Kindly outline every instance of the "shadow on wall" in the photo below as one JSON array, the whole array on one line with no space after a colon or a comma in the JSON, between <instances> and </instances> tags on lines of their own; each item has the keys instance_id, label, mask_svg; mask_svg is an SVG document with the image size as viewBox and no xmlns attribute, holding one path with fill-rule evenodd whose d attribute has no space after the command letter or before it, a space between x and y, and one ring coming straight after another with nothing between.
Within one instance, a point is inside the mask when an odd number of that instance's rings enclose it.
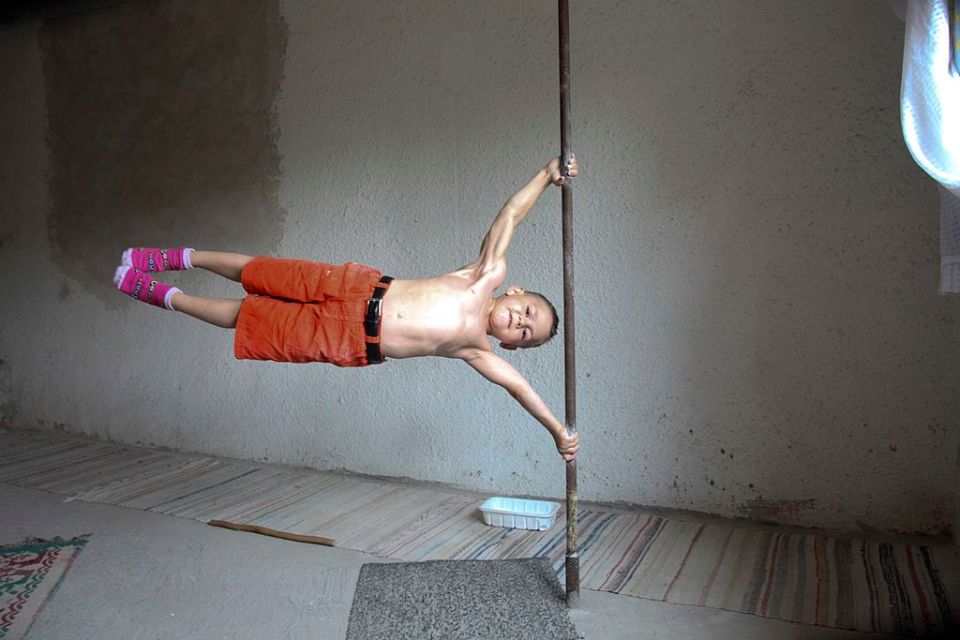
<instances>
[{"instance_id":1,"label":"shadow on wall","mask_svg":"<svg viewBox=\"0 0 960 640\"><path fill-rule=\"evenodd\" d=\"M131 2L45 22L40 33L48 119L49 189L51 205L47 221L53 259L62 270L112 307L123 303L113 292L111 278L123 247L134 245L182 245L255 253L270 253L280 242L284 213L278 202L280 167L277 118L272 107L280 88L287 34L276 0L238 5L228 0L211 0L201 3L178 0L167 2Z\"/></svg>"}]
</instances>

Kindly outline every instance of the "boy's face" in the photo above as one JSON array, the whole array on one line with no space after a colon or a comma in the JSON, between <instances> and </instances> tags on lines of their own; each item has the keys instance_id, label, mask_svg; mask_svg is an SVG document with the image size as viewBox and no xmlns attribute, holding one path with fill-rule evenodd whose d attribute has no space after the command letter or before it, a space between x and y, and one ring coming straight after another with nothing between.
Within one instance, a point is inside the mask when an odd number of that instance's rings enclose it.
<instances>
[{"instance_id":1,"label":"boy's face","mask_svg":"<svg viewBox=\"0 0 960 640\"><path fill-rule=\"evenodd\" d=\"M501 347L507 349L537 346L549 337L553 322L553 313L541 297L526 293L522 288L514 286L507 289L505 294L496 299L488 319L488 333L501 341Z\"/></svg>"}]
</instances>

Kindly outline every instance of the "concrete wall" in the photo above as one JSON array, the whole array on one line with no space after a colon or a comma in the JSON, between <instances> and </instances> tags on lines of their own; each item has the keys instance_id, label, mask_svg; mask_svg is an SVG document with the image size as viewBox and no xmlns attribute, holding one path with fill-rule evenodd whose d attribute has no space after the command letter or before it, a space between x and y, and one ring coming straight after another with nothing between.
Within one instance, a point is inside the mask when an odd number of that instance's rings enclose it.
<instances>
[{"instance_id":1,"label":"concrete wall","mask_svg":"<svg viewBox=\"0 0 960 640\"><path fill-rule=\"evenodd\" d=\"M73 16L18 22L0 31L0 193L0 418L6 426L65 430L126 442L445 483L498 493L562 496L563 466L545 432L502 391L484 382L462 363L428 359L357 370L233 361L231 333L124 299L111 288L112 268L126 245L161 243L341 261L359 259L406 278L435 274L470 261L501 203L558 149L555 6L552 2L260 2L133 0ZM644 2L608 0L573 4L573 141L584 171L576 186L577 299L581 497L807 525L938 533L948 530L958 475L958 300L937 296L937 190L911 161L900 139L898 113L902 25L883 2ZM558 190L552 189L515 236L508 279L562 301ZM545 348L509 355L559 416L563 412L562 337ZM189 292L240 297L237 285L193 271L169 278Z\"/></svg>"}]
</instances>

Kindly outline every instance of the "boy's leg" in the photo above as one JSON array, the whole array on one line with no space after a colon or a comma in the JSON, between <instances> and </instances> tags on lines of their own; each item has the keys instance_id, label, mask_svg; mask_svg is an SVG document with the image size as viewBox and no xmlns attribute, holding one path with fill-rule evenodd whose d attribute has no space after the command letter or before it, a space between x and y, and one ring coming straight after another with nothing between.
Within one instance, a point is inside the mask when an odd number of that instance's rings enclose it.
<instances>
[{"instance_id":1,"label":"boy's leg","mask_svg":"<svg viewBox=\"0 0 960 640\"><path fill-rule=\"evenodd\" d=\"M253 257L234 253L199 251L189 248L157 248L131 247L124 251L121 258L121 266L128 266L147 273L152 273L171 270L182 270L200 267L232 280L240 282L240 275L244 267Z\"/></svg>"},{"instance_id":2,"label":"boy's leg","mask_svg":"<svg viewBox=\"0 0 960 640\"><path fill-rule=\"evenodd\" d=\"M159 307L179 311L214 325L225 328L235 328L242 300L235 299L207 298L185 294L178 288L159 281L154 273L146 273L132 267L121 265L115 272L114 280L119 291L137 300Z\"/></svg>"},{"instance_id":3,"label":"boy's leg","mask_svg":"<svg viewBox=\"0 0 960 640\"><path fill-rule=\"evenodd\" d=\"M219 327L230 329L236 328L237 320L242 301L238 299L210 298L189 295L177 290L172 296L171 301L174 310L182 312L190 316Z\"/></svg>"},{"instance_id":4,"label":"boy's leg","mask_svg":"<svg viewBox=\"0 0 960 640\"><path fill-rule=\"evenodd\" d=\"M240 282L243 269L254 257L235 253L203 251L192 251L190 258L191 266L202 268L237 282Z\"/></svg>"},{"instance_id":5,"label":"boy's leg","mask_svg":"<svg viewBox=\"0 0 960 640\"><path fill-rule=\"evenodd\" d=\"M366 299L371 296L374 283L383 275L379 270L353 262L334 264L297 259L260 257L251 260L244 268L242 282L244 289L249 293L305 303L318 303L330 300L357 299Z\"/></svg>"}]
</instances>

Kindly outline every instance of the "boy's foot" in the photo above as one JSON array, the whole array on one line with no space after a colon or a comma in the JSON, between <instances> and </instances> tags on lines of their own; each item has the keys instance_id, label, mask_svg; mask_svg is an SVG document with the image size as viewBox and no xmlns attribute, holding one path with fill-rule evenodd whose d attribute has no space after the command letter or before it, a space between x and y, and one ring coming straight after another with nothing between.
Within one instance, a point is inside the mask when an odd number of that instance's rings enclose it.
<instances>
[{"instance_id":1,"label":"boy's foot","mask_svg":"<svg viewBox=\"0 0 960 640\"><path fill-rule=\"evenodd\" d=\"M157 272L171 270L183 270L193 268L189 258L193 248L154 248L136 247L127 249L122 253L121 266L129 266L144 272Z\"/></svg>"},{"instance_id":2,"label":"boy's foot","mask_svg":"<svg viewBox=\"0 0 960 640\"><path fill-rule=\"evenodd\" d=\"M163 308L173 310L171 299L174 293L180 292L179 288L161 282L151 275L140 270L126 265L121 265L116 269L114 281L119 291L141 301Z\"/></svg>"}]
</instances>

